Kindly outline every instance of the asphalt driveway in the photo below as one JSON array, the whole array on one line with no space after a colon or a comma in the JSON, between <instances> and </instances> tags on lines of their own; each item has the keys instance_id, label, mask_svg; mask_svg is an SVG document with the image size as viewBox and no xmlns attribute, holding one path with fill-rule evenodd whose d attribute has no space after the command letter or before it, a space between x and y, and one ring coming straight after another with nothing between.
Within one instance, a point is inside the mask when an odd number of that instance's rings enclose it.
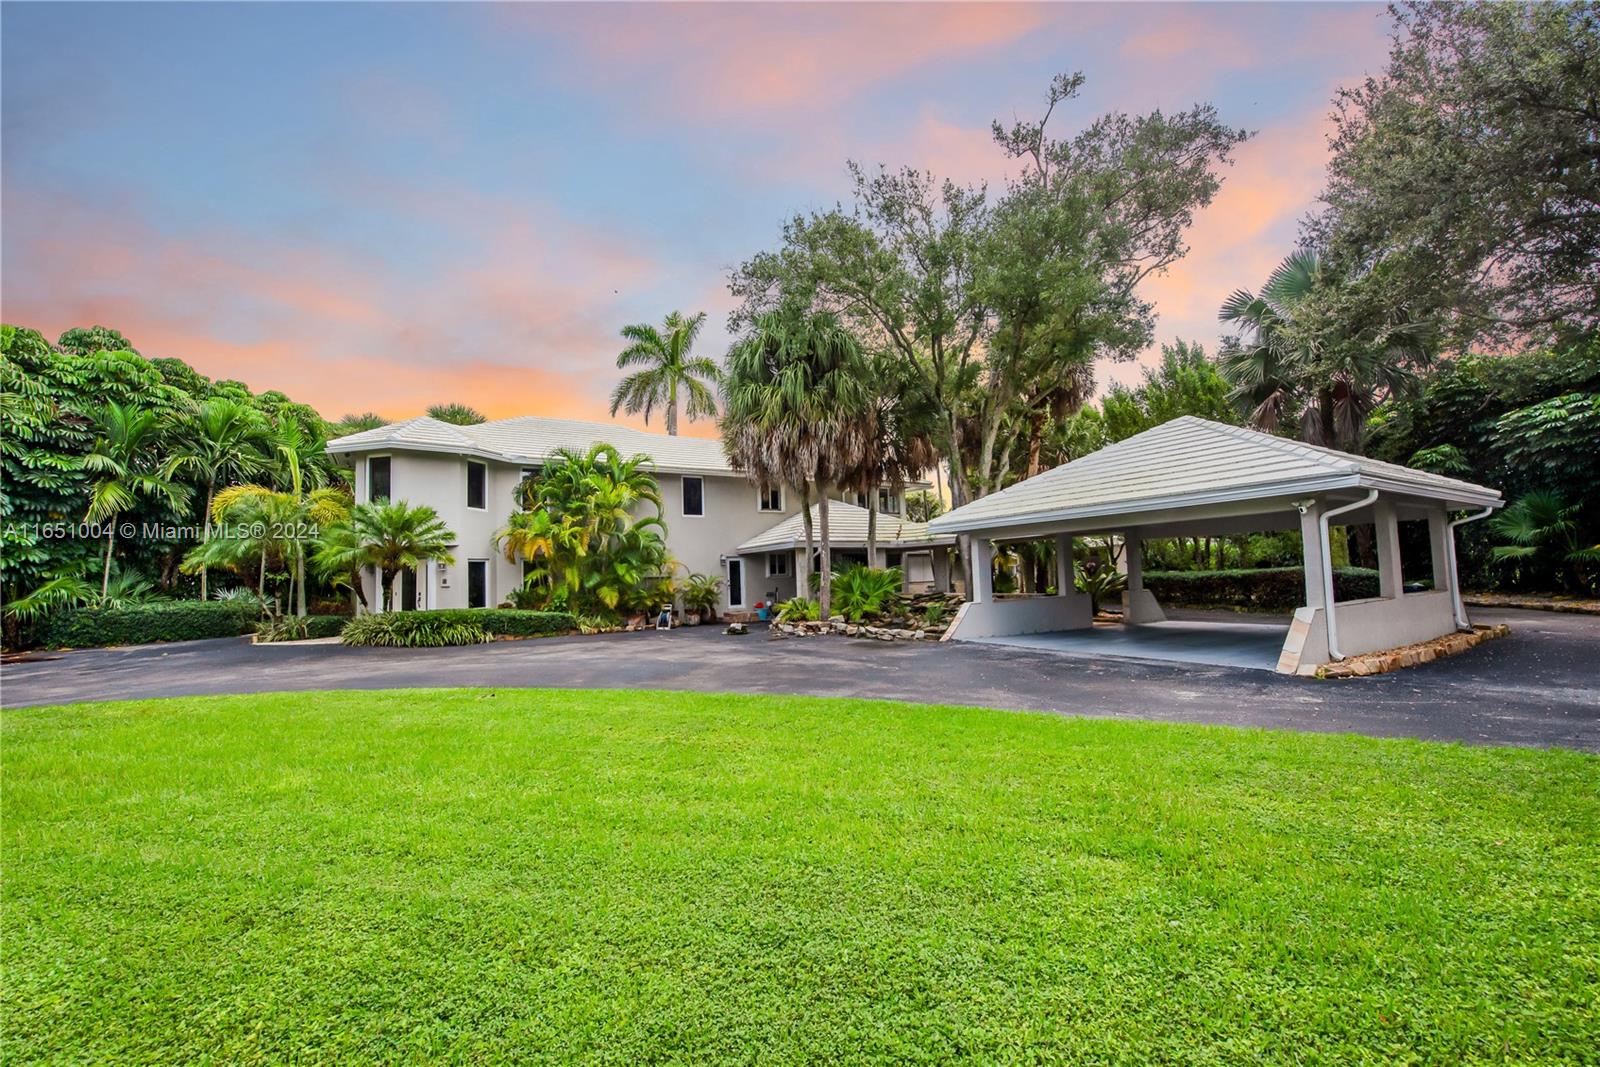
<instances>
[{"instance_id":1,"label":"asphalt driveway","mask_svg":"<svg viewBox=\"0 0 1600 1067\"><path fill-rule=\"evenodd\" d=\"M835 638L775 640L760 632L730 638L715 627L496 643L477 647L420 650L352 648L339 645L255 646L238 639L63 653L0 667L0 700L6 707L185 695L401 687L595 687L851 696L965 704L1071 714L1533 746L1562 746L1600 752L1600 618L1529 611L1475 611L1475 621L1510 622L1513 634L1450 659L1384 676L1324 683L1235 667L1176 664L969 643L886 643Z\"/></svg>"}]
</instances>

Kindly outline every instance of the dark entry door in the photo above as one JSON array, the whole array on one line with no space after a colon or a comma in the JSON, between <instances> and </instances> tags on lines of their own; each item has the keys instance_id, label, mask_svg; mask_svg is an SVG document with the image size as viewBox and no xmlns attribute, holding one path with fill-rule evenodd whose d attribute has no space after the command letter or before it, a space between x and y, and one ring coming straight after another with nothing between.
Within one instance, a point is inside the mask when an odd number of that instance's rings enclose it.
<instances>
[{"instance_id":1,"label":"dark entry door","mask_svg":"<svg viewBox=\"0 0 1600 1067\"><path fill-rule=\"evenodd\" d=\"M744 605L743 582L743 564L741 559L729 559L728 564L728 593L730 606L740 607Z\"/></svg>"},{"instance_id":2,"label":"dark entry door","mask_svg":"<svg viewBox=\"0 0 1600 1067\"><path fill-rule=\"evenodd\" d=\"M407 568L402 572L401 585L400 610L414 610L418 607L417 586L417 578L415 569Z\"/></svg>"},{"instance_id":3,"label":"dark entry door","mask_svg":"<svg viewBox=\"0 0 1600 1067\"><path fill-rule=\"evenodd\" d=\"M468 562L468 606L474 608L487 607L487 561L479 560L473 560Z\"/></svg>"}]
</instances>

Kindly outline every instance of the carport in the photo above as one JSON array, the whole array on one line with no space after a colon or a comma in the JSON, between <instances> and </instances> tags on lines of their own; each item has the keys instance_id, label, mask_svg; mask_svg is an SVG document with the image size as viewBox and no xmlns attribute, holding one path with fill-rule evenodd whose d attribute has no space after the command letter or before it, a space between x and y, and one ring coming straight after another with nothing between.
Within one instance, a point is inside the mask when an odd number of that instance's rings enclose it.
<instances>
[{"instance_id":1,"label":"carport","mask_svg":"<svg viewBox=\"0 0 1600 1067\"><path fill-rule=\"evenodd\" d=\"M1329 661L1430 639L1470 625L1456 587L1454 527L1485 516L1502 504L1499 492L1464 481L1193 417L1182 417L956 509L929 524L929 534L970 537L973 581L970 597L948 632L948 638L1165 659L1267 666L1261 649L1277 644L1276 671L1308 674ZM1142 542L1154 538L1231 535L1299 529L1303 547L1304 602L1271 639L1228 622L1171 621L1143 582ZM1121 539L1127 575L1121 627L1102 635L1093 618L1088 596L1075 591L1074 537L1095 534ZM1055 539L1058 595L996 598L991 587L995 545L1047 539ZM1336 602L1330 549L1332 529L1361 524L1373 526L1379 575L1379 597ZM1432 589L1406 593L1401 580L1401 522L1426 523Z\"/></svg>"}]
</instances>

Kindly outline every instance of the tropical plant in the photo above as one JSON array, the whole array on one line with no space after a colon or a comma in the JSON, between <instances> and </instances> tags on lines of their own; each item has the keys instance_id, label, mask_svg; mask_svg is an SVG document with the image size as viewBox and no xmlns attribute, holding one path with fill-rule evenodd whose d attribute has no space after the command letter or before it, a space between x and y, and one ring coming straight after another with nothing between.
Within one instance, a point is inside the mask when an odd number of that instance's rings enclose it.
<instances>
[{"instance_id":1,"label":"tropical plant","mask_svg":"<svg viewBox=\"0 0 1600 1067\"><path fill-rule=\"evenodd\" d=\"M844 569L836 577L834 583L835 601L834 610L851 621L858 622L867 617L876 617L887 613L898 605L903 584L903 574L900 568L881 569L862 566L852 566Z\"/></svg>"},{"instance_id":2,"label":"tropical plant","mask_svg":"<svg viewBox=\"0 0 1600 1067\"><path fill-rule=\"evenodd\" d=\"M1238 289L1224 303L1218 317L1241 328L1242 335L1225 340L1218 365L1252 426L1273 433L1297 420L1299 437L1309 443L1361 453L1366 419L1383 399L1413 391L1417 371L1429 366L1436 341L1431 324L1388 314L1363 322L1361 291L1372 281L1341 277L1313 250L1300 250L1280 263L1258 294Z\"/></svg>"},{"instance_id":3,"label":"tropical plant","mask_svg":"<svg viewBox=\"0 0 1600 1067\"><path fill-rule=\"evenodd\" d=\"M1105 600L1122 592L1126 587L1126 576L1112 567L1090 560L1077 570L1075 581L1076 590L1090 597L1092 613L1099 614Z\"/></svg>"},{"instance_id":4,"label":"tropical plant","mask_svg":"<svg viewBox=\"0 0 1600 1067\"><path fill-rule=\"evenodd\" d=\"M831 610L831 540L829 528L829 491L850 481L875 437L867 369L858 342L831 314L807 312L792 304L780 311L759 316L749 333L730 351L724 381L724 416L721 423L725 452L755 483L815 487L822 556L819 584L821 609L826 617Z\"/></svg>"},{"instance_id":5,"label":"tropical plant","mask_svg":"<svg viewBox=\"0 0 1600 1067\"><path fill-rule=\"evenodd\" d=\"M202 544L210 540L212 533L212 507L217 487L234 481L251 479L264 471L268 465L269 427L256 410L247 403L227 397L217 397L202 402L193 410L180 415L174 427L174 446L165 468L168 478L183 473L192 474L204 490L204 503ZM202 565L199 571L201 600L207 599L209 567Z\"/></svg>"},{"instance_id":6,"label":"tropical plant","mask_svg":"<svg viewBox=\"0 0 1600 1067\"><path fill-rule=\"evenodd\" d=\"M373 412L347 414L329 426L329 437L344 436L379 428L388 424L388 420Z\"/></svg>"},{"instance_id":7,"label":"tropical plant","mask_svg":"<svg viewBox=\"0 0 1600 1067\"><path fill-rule=\"evenodd\" d=\"M1600 544L1588 544L1582 539L1578 523L1579 507L1568 503L1558 494L1547 492L1532 492L1520 498L1489 520L1490 531L1505 542L1491 549L1491 560L1516 570L1524 582L1549 582L1564 571L1573 589L1594 589L1596 565L1600 563Z\"/></svg>"},{"instance_id":8,"label":"tropical plant","mask_svg":"<svg viewBox=\"0 0 1600 1067\"><path fill-rule=\"evenodd\" d=\"M942 625L949 615L949 608L947 604L942 602L934 602L928 604L923 608L922 615L923 624L928 627L936 627Z\"/></svg>"},{"instance_id":9,"label":"tropical plant","mask_svg":"<svg viewBox=\"0 0 1600 1067\"><path fill-rule=\"evenodd\" d=\"M91 452L82 459L84 468L95 473L86 520L92 523L103 524L106 531L106 546L102 576L101 597L108 595L117 522L120 515L134 506L139 496L159 497L175 508L181 508L189 495L187 488L175 483L163 471L159 458L160 421L154 412L120 405L113 401L107 404L100 418L100 436Z\"/></svg>"},{"instance_id":10,"label":"tropical plant","mask_svg":"<svg viewBox=\"0 0 1600 1067\"><path fill-rule=\"evenodd\" d=\"M806 597L797 596L777 604L775 616L780 623L790 623L808 621L816 621L821 618L819 602Z\"/></svg>"},{"instance_id":11,"label":"tropical plant","mask_svg":"<svg viewBox=\"0 0 1600 1067\"><path fill-rule=\"evenodd\" d=\"M55 576L24 596L8 602L5 609L8 615L21 621L31 621L65 608L82 607L96 609L117 610L159 602L167 599L157 592L153 583L137 571L115 570L101 589L96 589L91 581L81 572L71 572Z\"/></svg>"},{"instance_id":12,"label":"tropical plant","mask_svg":"<svg viewBox=\"0 0 1600 1067\"><path fill-rule=\"evenodd\" d=\"M487 421L484 415L468 405L457 403L444 403L433 405L427 408L427 415L437 420L456 425L474 425Z\"/></svg>"},{"instance_id":13,"label":"tropical plant","mask_svg":"<svg viewBox=\"0 0 1600 1067\"><path fill-rule=\"evenodd\" d=\"M495 536L508 561L524 563L524 594L517 600L530 606L591 611L652 608L677 591L668 584L678 566L667 552L658 485L645 468L649 457L638 455L625 459L611 446L601 442L586 452L564 449L554 452L538 474L519 486L520 511L514 512ZM657 513L636 519L634 512L647 504Z\"/></svg>"},{"instance_id":14,"label":"tropical plant","mask_svg":"<svg viewBox=\"0 0 1600 1067\"><path fill-rule=\"evenodd\" d=\"M722 582L720 577L703 574L694 574L689 577L683 592L683 600L686 609L691 610L704 617L714 613L720 601Z\"/></svg>"},{"instance_id":15,"label":"tropical plant","mask_svg":"<svg viewBox=\"0 0 1600 1067\"><path fill-rule=\"evenodd\" d=\"M324 573L349 573L370 565L379 571L382 612L392 611L395 579L402 571L414 569L426 561L453 563L454 557L450 550L457 537L432 507L399 501L382 500L354 506L344 521L336 522L326 529L316 548L317 568Z\"/></svg>"},{"instance_id":16,"label":"tropical plant","mask_svg":"<svg viewBox=\"0 0 1600 1067\"><path fill-rule=\"evenodd\" d=\"M906 495L905 501L906 518L910 521L926 523L942 514L945 510L943 501L933 493L925 490L921 490Z\"/></svg>"},{"instance_id":17,"label":"tropical plant","mask_svg":"<svg viewBox=\"0 0 1600 1067\"><path fill-rule=\"evenodd\" d=\"M622 379L611 396L610 414L625 410L630 414L642 412L647 425L654 408L664 408L666 433L676 435L678 431L678 408L681 392L685 403L685 413L690 420L716 417L716 403L713 391L721 372L711 359L691 356L693 344L706 319L704 311L686 318L678 311L670 313L659 328L648 324L633 324L623 327L622 337L632 343L617 358L617 368L642 367Z\"/></svg>"},{"instance_id":18,"label":"tropical plant","mask_svg":"<svg viewBox=\"0 0 1600 1067\"><path fill-rule=\"evenodd\" d=\"M348 645L413 648L454 646L487 643L492 637L483 626L475 622L463 621L443 612L390 612L362 615L350 621L340 633L341 642Z\"/></svg>"}]
</instances>

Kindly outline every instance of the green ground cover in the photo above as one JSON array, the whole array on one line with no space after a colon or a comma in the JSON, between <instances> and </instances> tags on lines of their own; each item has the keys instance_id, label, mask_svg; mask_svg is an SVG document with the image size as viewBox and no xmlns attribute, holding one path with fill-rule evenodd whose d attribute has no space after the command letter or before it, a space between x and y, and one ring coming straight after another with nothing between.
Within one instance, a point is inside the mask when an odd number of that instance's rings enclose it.
<instances>
[{"instance_id":1,"label":"green ground cover","mask_svg":"<svg viewBox=\"0 0 1600 1067\"><path fill-rule=\"evenodd\" d=\"M1578 754L1109 721L874 702L663 693L453 690L247 696L13 710L3 712L3 1020L0 1051L7 1062L498 1061L1005 1061L1364 1062L1497 1060L1594 1062L1600 977L1600 759Z\"/></svg>"}]
</instances>

